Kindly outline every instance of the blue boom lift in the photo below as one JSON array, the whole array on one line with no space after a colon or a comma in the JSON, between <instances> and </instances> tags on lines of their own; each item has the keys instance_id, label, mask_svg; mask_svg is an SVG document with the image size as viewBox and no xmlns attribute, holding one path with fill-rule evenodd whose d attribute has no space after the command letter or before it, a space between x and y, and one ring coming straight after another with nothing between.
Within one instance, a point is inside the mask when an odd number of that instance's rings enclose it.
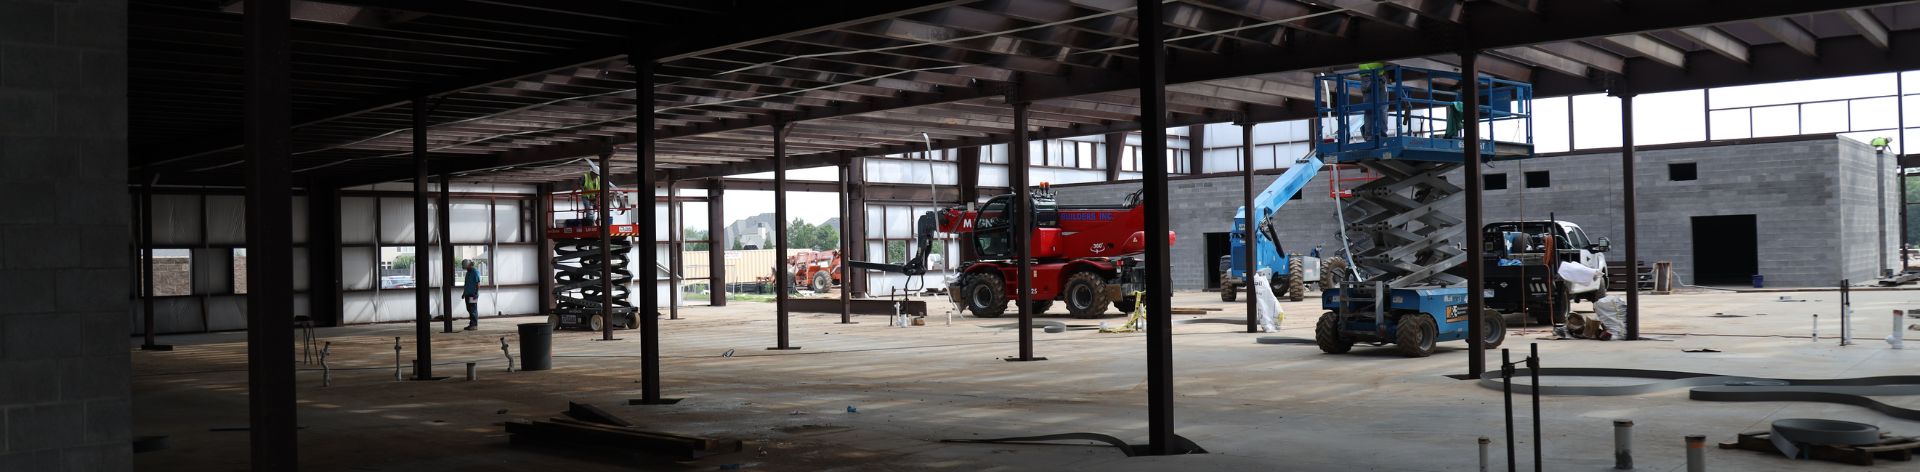
<instances>
[{"instance_id":1,"label":"blue boom lift","mask_svg":"<svg viewBox=\"0 0 1920 472\"><path fill-rule=\"evenodd\" d=\"M1462 126L1479 126L1483 135L1478 147L1484 160L1509 160L1533 157L1530 108L1531 88L1528 84L1485 77L1467 82L1459 73L1390 65L1316 76L1316 104L1320 129L1326 138L1315 144L1318 155L1329 163L1357 166L1381 177L1354 188L1352 197L1344 198L1339 207L1342 243L1358 277L1322 290L1324 313L1316 323L1316 343L1326 353L1346 353L1357 343L1394 344L1408 357L1430 356L1437 343L1468 337L1466 280L1446 270L1479 257L1464 250L1465 222L1441 210L1458 204L1462 187L1444 176L1467 165ZM1481 335L1486 347L1496 347L1504 340L1505 328L1501 315L1486 310ZM1479 123L1460 123L1465 105L1479 108ZM1464 87L1478 87L1480 103L1461 103Z\"/></svg>"},{"instance_id":2,"label":"blue boom lift","mask_svg":"<svg viewBox=\"0 0 1920 472\"><path fill-rule=\"evenodd\" d=\"M1337 257L1322 259L1317 248L1309 254L1283 253L1275 226L1276 212L1302 190L1321 170L1323 163L1317 155L1311 154L1298 160L1255 198L1256 232L1254 251L1258 267L1270 270L1273 275L1270 288L1280 297L1298 301L1304 300L1306 282L1313 282L1323 290L1338 285L1348 271L1344 260ZM1220 257L1221 275L1220 293L1223 301L1234 302L1239 292L1249 286L1250 279L1245 272L1247 252L1244 235L1247 223L1245 206L1235 211L1230 241L1230 255Z\"/></svg>"}]
</instances>

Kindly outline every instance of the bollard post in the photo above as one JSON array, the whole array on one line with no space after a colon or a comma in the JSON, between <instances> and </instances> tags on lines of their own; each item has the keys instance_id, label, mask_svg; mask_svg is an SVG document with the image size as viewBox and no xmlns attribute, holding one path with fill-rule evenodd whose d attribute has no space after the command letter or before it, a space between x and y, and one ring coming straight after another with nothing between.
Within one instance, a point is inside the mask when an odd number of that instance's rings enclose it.
<instances>
[{"instance_id":1,"label":"bollard post","mask_svg":"<svg viewBox=\"0 0 1920 472\"><path fill-rule=\"evenodd\" d=\"M500 338L501 348L506 358L507 364L507 372L514 372L514 359L510 350L510 347L504 336Z\"/></svg>"},{"instance_id":2,"label":"bollard post","mask_svg":"<svg viewBox=\"0 0 1920 472\"><path fill-rule=\"evenodd\" d=\"M1631 433L1633 422L1629 419L1614 419L1615 457L1616 463L1614 467L1617 470L1629 470L1633 469L1631 450Z\"/></svg>"},{"instance_id":3,"label":"bollard post","mask_svg":"<svg viewBox=\"0 0 1920 472\"><path fill-rule=\"evenodd\" d=\"M1512 380L1514 373L1514 365L1510 360L1510 351L1504 347L1501 351L1501 370L1504 392L1506 430L1507 448L1506 446L1508 472L1517 472L1514 434Z\"/></svg>"},{"instance_id":4,"label":"bollard post","mask_svg":"<svg viewBox=\"0 0 1920 472\"><path fill-rule=\"evenodd\" d=\"M1690 435L1685 438L1686 444L1687 472L1705 472L1706 468L1704 456L1705 448L1705 435Z\"/></svg>"},{"instance_id":5,"label":"bollard post","mask_svg":"<svg viewBox=\"0 0 1920 472\"><path fill-rule=\"evenodd\" d=\"M1850 301L1850 284L1848 280L1842 280L1840 289L1841 311L1840 345L1843 346L1853 345L1852 341L1853 335L1851 327L1851 316L1853 312Z\"/></svg>"},{"instance_id":6,"label":"bollard post","mask_svg":"<svg viewBox=\"0 0 1920 472\"><path fill-rule=\"evenodd\" d=\"M401 354L402 346L400 337L395 337L394 352L395 350L395 362L394 381L403 381L403 375L401 369L402 360L401 359Z\"/></svg>"},{"instance_id":7,"label":"bollard post","mask_svg":"<svg viewBox=\"0 0 1920 472\"><path fill-rule=\"evenodd\" d=\"M1491 441L1488 437L1482 436L1478 438L1478 446L1479 472L1489 472L1488 453Z\"/></svg>"},{"instance_id":8,"label":"bollard post","mask_svg":"<svg viewBox=\"0 0 1920 472\"><path fill-rule=\"evenodd\" d=\"M1533 441L1535 472L1543 472L1543 451L1541 426L1542 422L1540 408L1540 386L1539 374L1540 368L1538 348L1537 343L1530 343L1530 354L1526 361L1530 375L1530 384L1529 389L1532 402L1533 430Z\"/></svg>"},{"instance_id":9,"label":"bollard post","mask_svg":"<svg viewBox=\"0 0 1920 472\"><path fill-rule=\"evenodd\" d=\"M477 379L477 363L473 362L466 362L466 381L473 381Z\"/></svg>"},{"instance_id":10,"label":"bollard post","mask_svg":"<svg viewBox=\"0 0 1920 472\"><path fill-rule=\"evenodd\" d=\"M330 387L331 383L331 378L330 369L327 363L327 359L330 354L330 342L325 342L319 353L319 362L323 372L323 387Z\"/></svg>"},{"instance_id":11,"label":"bollard post","mask_svg":"<svg viewBox=\"0 0 1920 472\"><path fill-rule=\"evenodd\" d=\"M1899 350L1903 350L1903 335L1902 324L1904 317L1904 312L1901 310L1892 310L1892 324L1890 333L1886 340L1890 345L1892 349Z\"/></svg>"}]
</instances>

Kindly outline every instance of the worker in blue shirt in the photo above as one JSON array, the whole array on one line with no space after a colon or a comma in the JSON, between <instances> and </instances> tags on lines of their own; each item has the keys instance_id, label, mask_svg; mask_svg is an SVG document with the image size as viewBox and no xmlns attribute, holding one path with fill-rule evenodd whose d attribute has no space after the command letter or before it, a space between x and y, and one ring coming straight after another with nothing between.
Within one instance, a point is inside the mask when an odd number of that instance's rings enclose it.
<instances>
[{"instance_id":1,"label":"worker in blue shirt","mask_svg":"<svg viewBox=\"0 0 1920 472\"><path fill-rule=\"evenodd\" d=\"M463 329L471 332L478 329L477 303L480 274L473 260L469 259L463 262L465 283L462 297L465 302L470 319L470 324Z\"/></svg>"}]
</instances>

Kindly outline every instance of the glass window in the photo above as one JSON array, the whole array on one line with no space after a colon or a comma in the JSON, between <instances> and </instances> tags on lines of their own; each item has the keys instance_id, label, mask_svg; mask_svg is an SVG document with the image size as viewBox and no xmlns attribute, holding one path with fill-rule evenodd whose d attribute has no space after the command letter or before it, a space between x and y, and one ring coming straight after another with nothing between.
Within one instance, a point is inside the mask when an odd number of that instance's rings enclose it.
<instances>
[{"instance_id":1,"label":"glass window","mask_svg":"<svg viewBox=\"0 0 1920 472\"><path fill-rule=\"evenodd\" d=\"M380 276L379 289L410 289L416 286L416 278L415 268L422 265L417 261L412 247L399 247L390 246L381 248L381 255L379 272Z\"/></svg>"},{"instance_id":2,"label":"glass window","mask_svg":"<svg viewBox=\"0 0 1920 472\"><path fill-rule=\"evenodd\" d=\"M189 249L156 249L151 252L153 267L153 296L182 296L192 294L192 255Z\"/></svg>"},{"instance_id":3,"label":"glass window","mask_svg":"<svg viewBox=\"0 0 1920 472\"><path fill-rule=\"evenodd\" d=\"M236 248L232 250L231 264L232 286L234 294L247 294L247 250L244 248Z\"/></svg>"}]
</instances>

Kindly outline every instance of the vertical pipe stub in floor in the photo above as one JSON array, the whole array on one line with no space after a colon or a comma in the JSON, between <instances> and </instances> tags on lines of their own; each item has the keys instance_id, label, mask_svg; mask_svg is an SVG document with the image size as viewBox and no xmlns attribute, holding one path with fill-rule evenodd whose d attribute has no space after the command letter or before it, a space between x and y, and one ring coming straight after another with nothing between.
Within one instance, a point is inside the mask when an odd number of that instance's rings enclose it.
<instances>
[{"instance_id":1,"label":"vertical pipe stub in floor","mask_svg":"<svg viewBox=\"0 0 1920 472\"><path fill-rule=\"evenodd\" d=\"M1615 419L1613 423L1615 444L1614 453L1616 462L1614 468L1618 470L1633 470L1633 464L1631 452L1631 434L1633 423L1630 419Z\"/></svg>"},{"instance_id":2,"label":"vertical pipe stub in floor","mask_svg":"<svg viewBox=\"0 0 1920 472\"><path fill-rule=\"evenodd\" d=\"M1489 472L1488 453L1491 441L1488 437L1482 436L1477 439L1478 447L1478 456L1479 472Z\"/></svg>"},{"instance_id":3,"label":"vertical pipe stub in floor","mask_svg":"<svg viewBox=\"0 0 1920 472\"><path fill-rule=\"evenodd\" d=\"M1706 468L1704 456L1706 439L1704 435L1689 435L1685 437L1686 446L1687 472L1705 472Z\"/></svg>"}]
</instances>

